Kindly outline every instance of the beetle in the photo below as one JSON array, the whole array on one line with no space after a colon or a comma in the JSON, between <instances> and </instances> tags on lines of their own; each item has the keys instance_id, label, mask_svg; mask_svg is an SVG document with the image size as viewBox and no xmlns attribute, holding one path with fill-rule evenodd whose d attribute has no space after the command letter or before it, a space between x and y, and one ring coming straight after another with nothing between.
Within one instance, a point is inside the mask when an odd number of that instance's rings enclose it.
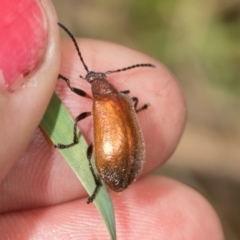
<instances>
[{"instance_id":1,"label":"beetle","mask_svg":"<svg viewBox=\"0 0 240 240\"><path fill-rule=\"evenodd\" d=\"M145 155L145 148L143 136L135 114L148 108L148 104L144 104L141 108L137 108L138 102L138 98L135 97L131 98L128 95L131 91L118 91L107 79L108 74L124 71L139 67L156 67L152 64L148 63L136 64L125 68L104 72L105 73L90 71L84 61L76 40L70 31L63 24L59 23L57 24L69 35L73 42L77 51L79 57L87 73L85 77L79 76L84 79L91 85L92 97L82 90L71 86L69 79L59 73L59 78L65 81L70 90L83 97L91 98L93 101L92 112L84 112L80 114L75 118L75 122L73 130L73 142L69 144L62 144L60 143L53 146L61 149L68 148L78 143L77 131L77 123L87 117L92 115L93 119L93 134L94 144L90 144L87 150L87 157L89 161L89 166L93 176L96 186L92 194L88 199L87 204L93 201L101 184L94 171L90 160L93 152L97 169L99 176L107 186L107 187L116 192L120 192L127 188L137 177L141 171L143 166Z\"/></svg>"}]
</instances>

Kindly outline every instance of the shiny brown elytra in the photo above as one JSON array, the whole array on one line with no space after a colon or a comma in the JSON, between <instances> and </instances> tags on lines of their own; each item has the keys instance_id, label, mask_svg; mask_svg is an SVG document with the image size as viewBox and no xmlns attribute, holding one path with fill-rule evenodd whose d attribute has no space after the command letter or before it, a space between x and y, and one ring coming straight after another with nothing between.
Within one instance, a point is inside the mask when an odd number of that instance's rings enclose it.
<instances>
[{"instance_id":1,"label":"shiny brown elytra","mask_svg":"<svg viewBox=\"0 0 240 240\"><path fill-rule=\"evenodd\" d=\"M138 123L136 113L143 110L147 109L148 105L146 104L137 109L138 99L135 97L131 98L127 95L131 92L128 90L119 92L112 84L108 82L106 75L112 73L124 71L138 67L156 67L148 63L134 65L124 68L112 71L108 71L104 73L89 71L83 59L75 38L66 27L58 23L61 28L66 31L74 43L80 59L87 73L86 77L79 76L83 79L87 80L91 85L92 97L85 93L83 90L72 87L68 78L61 75L58 77L66 82L69 88L78 95L92 99L93 103L92 112L84 112L78 115L75 121L73 142L69 144L58 144L54 146L61 149L70 147L78 143L78 139L76 130L78 122L91 115L93 118L93 128L94 144L89 145L87 152L87 156L89 161L89 166L96 184L94 192L88 199L88 203L93 201L101 184L94 172L90 161L93 150L95 161L99 176L109 188L116 192L124 191L137 177L141 171L143 166L145 155L145 150L144 141L140 127Z\"/></svg>"}]
</instances>

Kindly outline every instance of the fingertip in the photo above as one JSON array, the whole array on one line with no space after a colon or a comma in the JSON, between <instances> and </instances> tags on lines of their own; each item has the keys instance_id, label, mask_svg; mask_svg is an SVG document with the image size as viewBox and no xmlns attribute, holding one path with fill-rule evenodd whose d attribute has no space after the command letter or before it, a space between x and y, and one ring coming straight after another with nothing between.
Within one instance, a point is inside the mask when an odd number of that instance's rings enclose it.
<instances>
[{"instance_id":1,"label":"fingertip","mask_svg":"<svg viewBox=\"0 0 240 240\"><path fill-rule=\"evenodd\" d=\"M215 212L208 202L197 192L189 187L175 181L166 178L158 177L148 177L137 182L121 193L111 193L115 211L117 235L117 239L156 239L167 240L171 239L178 240L200 240L204 239L219 240L224 240L221 224ZM16 236L41 238L50 239L54 236L75 236L76 239L107 239L108 235L106 227L98 212L93 204L86 204L86 198L35 210L21 211L17 211L1 216L0 221L0 228L5 230L3 232L4 236L11 236L10 239L15 239Z\"/></svg>"},{"instance_id":2,"label":"fingertip","mask_svg":"<svg viewBox=\"0 0 240 240\"><path fill-rule=\"evenodd\" d=\"M17 58L17 63L14 69L7 68L10 77L8 79L4 78L7 82L5 86L1 85L1 91L0 100L2 117L0 124L1 136L0 141L3 143L0 147L0 181L2 180L21 153L26 147L39 123L43 115L54 90L59 70L60 60L59 37L59 31L55 11L50 1L41 1L41 6L39 1L29 0L24 2L25 5L21 6L21 2L17 5L23 13L15 16L21 18L23 17L27 19L29 16L27 27L21 30L27 34L31 26L31 18L39 22L32 26L41 28L40 34L41 40L30 38L32 45L27 48L28 43L25 42L25 50L21 57ZM28 16L27 12L28 10L27 6L34 6L33 14ZM20 41L24 41L21 35L17 35ZM11 42L16 40L12 39L6 39ZM13 61L13 54L9 53ZM23 73L27 68L25 76ZM37 16L32 16L37 12ZM42 10L37 11L38 7ZM11 50L10 46L8 49Z\"/></svg>"},{"instance_id":3,"label":"fingertip","mask_svg":"<svg viewBox=\"0 0 240 240\"><path fill-rule=\"evenodd\" d=\"M125 239L130 237L133 239L169 239L200 240L205 239L220 240L224 239L222 228L216 213L204 197L191 188L175 181L166 178L156 177L148 177L136 182L124 192L120 194L112 194L116 215L118 234L118 238Z\"/></svg>"},{"instance_id":4,"label":"fingertip","mask_svg":"<svg viewBox=\"0 0 240 240\"><path fill-rule=\"evenodd\" d=\"M86 39L77 39L78 45L84 60L89 69L95 71L104 72L119 69L130 66L134 64L142 64L147 63L157 68L145 67L137 68L127 71L111 74L108 77L109 82L113 84L119 91L126 90L130 90L130 96L138 97L139 105L149 104L150 106L147 111L141 111L138 115L139 122L144 135L146 150L146 163L144 166L143 174L149 172L166 161L174 151L180 139L183 132L186 120L186 106L183 94L180 85L173 74L162 64L158 61L144 54L132 49L112 43L101 41ZM86 74L73 43L70 39L62 41L62 54L61 73L70 79L72 85L82 89L89 93L90 89L89 85L84 81L78 78L79 74ZM64 97L61 98L70 110L73 116L76 116L75 109L79 109L82 105L91 107L89 103L86 103L85 99L78 100L79 96L75 96L69 91L62 91L67 86L63 86L58 93ZM85 128L89 129L89 124L81 123L83 134Z\"/></svg>"}]
</instances>

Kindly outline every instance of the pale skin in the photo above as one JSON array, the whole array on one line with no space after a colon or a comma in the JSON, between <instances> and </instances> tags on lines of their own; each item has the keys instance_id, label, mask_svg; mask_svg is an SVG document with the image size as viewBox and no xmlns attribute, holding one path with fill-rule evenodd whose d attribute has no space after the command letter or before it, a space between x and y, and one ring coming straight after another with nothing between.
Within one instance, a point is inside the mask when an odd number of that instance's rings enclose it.
<instances>
[{"instance_id":1,"label":"pale skin","mask_svg":"<svg viewBox=\"0 0 240 240\"><path fill-rule=\"evenodd\" d=\"M109 75L109 80L120 90L131 90L130 96L139 97L139 104L150 103L149 109L138 114L138 118L143 132L146 144L146 160L141 177L121 194L109 191L114 204L118 239L202 240L203 239L220 240L224 239L219 219L210 204L196 191L176 181L160 176L146 175L168 160L176 147L184 128L186 117L186 109L181 90L173 75L162 65L157 61L143 54L115 44L95 40L77 39L78 43L85 61L90 70L101 71L113 70L138 63L151 63L156 65L156 69L148 68L140 68L120 73ZM6 121L0 120L1 129L10 129L8 140L1 139L1 149L9 148L9 142L21 157L11 157L11 152L2 150L0 162L1 169L5 169L0 176L0 230L2 239L108 239L109 235L102 220L93 204L86 204L87 194L83 187L53 144L39 127L30 141L33 131L38 125L47 103L43 98L51 96L58 72L69 78L73 86L82 89L91 95L89 84L77 76L86 74L70 40L63 40L61 46L61 65L60 70L58 63L60 56L56 54L56 61L48 62L49 77L37 75L37 87L27 87L14 93L26 99L29 103L24 107L16 107L17 101L10 103L6 108L1 100L2 114L6 114L14 108L14 114L10 114L11 118L18 116L28 116L30 122L18 133L19 125L17 120L15 125L9 124L12 120ZM83 111L89 111L91 107L91 100L79 96L71 92L62 80L58 80L57 87L57 92L68 108L74 118ZM89 144L92 140L91 131L91 116L78 124ZM15 145L22 141L27 143L19 148ZM30 96L37 99L38 105L30 106L36 102ZM29 111L35 107L34 113ZM23 150L29 141L27 149ZM57 35L57 29L53 34ZM6 159L11 159L10 163Z\"/></svg>"}]
</instances>

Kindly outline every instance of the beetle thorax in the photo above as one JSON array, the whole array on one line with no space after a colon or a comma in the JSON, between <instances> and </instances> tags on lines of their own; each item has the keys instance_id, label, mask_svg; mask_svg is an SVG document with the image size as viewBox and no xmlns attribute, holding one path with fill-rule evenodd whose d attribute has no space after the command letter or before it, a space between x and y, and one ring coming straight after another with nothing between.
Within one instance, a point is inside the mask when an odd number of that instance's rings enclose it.
<instances>
[{"instance_id":1,"label":"beetle thorax","mask_svg":"<svg viewBox=\"0 0 240 240\"><path fill-rule=\"evenodd\" d=\"M92 92L93 97L96 97L109 95L114 94L114 95L119 93L118 92L117 89L110 83L106 80L108 79L96 78L98 79L95 79L90 82L91 86Z\"/></svg>"}]
</instances>

